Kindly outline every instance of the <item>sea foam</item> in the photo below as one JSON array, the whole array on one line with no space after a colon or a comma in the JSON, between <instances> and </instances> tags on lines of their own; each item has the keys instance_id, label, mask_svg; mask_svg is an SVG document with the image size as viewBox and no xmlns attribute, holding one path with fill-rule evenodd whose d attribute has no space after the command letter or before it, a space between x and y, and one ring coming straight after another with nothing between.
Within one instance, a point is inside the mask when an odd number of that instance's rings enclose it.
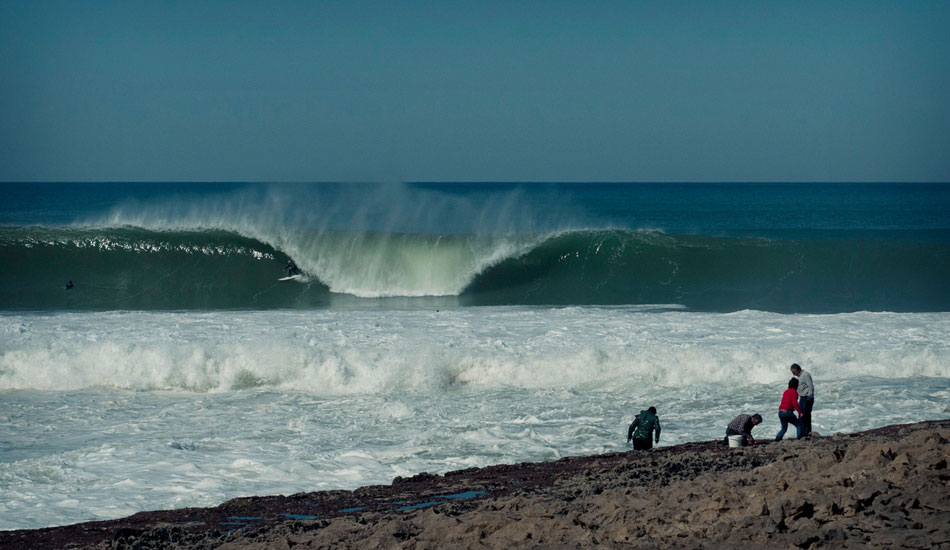
<instances>
[{"instance_id":1,"label":"sea foam","mask_svg":"<svg viewBox=\"0 0 950 550\"><path fill-rule=\"evenodd\" d=\"M145 509L214 505L237 496L348 488L389 482L396 476L623 450L627 426L637 411L655 404L663 423L662 445L720 438L725 425L739 412L761 412L766 419L755 435L769 438L778 428L775 412L793 360L812 372L817 388L814 428L822 434L855 431L887 424L945 417L950 392L950 314L895 314L783 315L750 311L719 314L637 308L486 308L380 309L185 313L135 312L0 315L0 439L9 443L0 452L0 529L39 527L122 516Z\"/></svg>"},{"instance_id":2,"label":"sea foam","mask_svg":"<svg viewBox=\"0 0 950 550\"><path fill-rule=\"evenodd\" d=\"M950 355L942 336L950 332L948 314L857 313L828 316L790 316L747 311L730 314L704 314L674 311L644 313L635 308L567 308L558 310L513 308L456 308L439 311L417 309L377 311L372 309L293 312L210 312L201 314L126 312L87 314L2 315L0 359L0 388L69 390L95 387L200 392L257 389L291 389L329 395L399 391L438 392L461 386L573 387L608 388L616 384L652 384L673 386L778 383L786 375L780 367L793 361L812 364L820 376L833 378L866 377L950 376Z\"/></svg>"}]
</instances>

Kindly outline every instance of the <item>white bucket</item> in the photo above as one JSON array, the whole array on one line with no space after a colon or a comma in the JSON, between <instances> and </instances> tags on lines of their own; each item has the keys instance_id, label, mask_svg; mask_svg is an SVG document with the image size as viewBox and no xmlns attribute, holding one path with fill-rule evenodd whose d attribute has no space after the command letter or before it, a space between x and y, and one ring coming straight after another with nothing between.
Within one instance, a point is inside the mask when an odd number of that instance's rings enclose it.
<instances>
[{"instance_id":1,"label":"white bucket","mask_svg":"<svg viewBox=\"0 0 950 550\"><path fill-rule=\"evenodd\" d=\"M729 447L733 448L736 447L744 447L744 435L730 435L728 437Z\"/></svg>"}]
</instances>

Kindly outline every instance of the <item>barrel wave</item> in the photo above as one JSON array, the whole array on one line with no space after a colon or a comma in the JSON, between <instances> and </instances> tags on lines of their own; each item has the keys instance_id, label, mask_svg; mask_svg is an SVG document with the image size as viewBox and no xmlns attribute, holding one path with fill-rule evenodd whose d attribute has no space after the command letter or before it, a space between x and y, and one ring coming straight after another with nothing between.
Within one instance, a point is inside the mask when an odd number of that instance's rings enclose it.
<instances>
[{"instance_id":1,"label":"barrel wave","mask_svg":"<svg viewBox=\"0 0 950 550\"><path fill-rule=\"evenodd\" d=\"M950 308L950 246L941 242L781 239L671 235L660 232L618 229L576 230L530 235L500 236L296 230L282 233L280 238L249 235L230 230L160 230L126 227L10 227L0 230L0 308L22 310L186 310L316 308L344 305L374 305L385 299L410 306L547 305L675 305L699 311L753 310L818 313L857 311L944 311ZM278 281L287 259L292 257L306 275L297 281ZM75 281L72 291L63 289L67 280Z\"/></svg>"},{"instance_id":2,"label":"barrel wave","mask_svg":"<svg viewBox=\"0 0 950 550\"><path fill-rule=\"evenodd\" d=\"M669 235L650 231L605 230L572 232L551 237L522 256L507 259L481 273L466 290L465 295L477 304L679 304L698 311L732 311L746 309L779 312L829 313L853 311L945 311L950 305L950 287L943 283L950 278L950 247L944 243L901 242L868 240L830 240L735 238Z\"/></svg>"},{"instance_id":3,"label":"barrel wave","mask_svg":"<svg viewBox=\"0 0 950 550\"><path fill-rule=\"evenodd\" d=\"M226 231L155 231L132 228L80 229L32 227L0 230L0 260L6 268L1 275L0 305L5 309L46 310L70 309L97 310L157 309L162 310L254 308L268 309L298 305L317 306L326 302L326 288L316 283L291 286L276 284L281 274L278 262L283 255L264 243ZM63 288L67 280L74 282L74 289L67 291Z\"/></svg>"}]
</instances>

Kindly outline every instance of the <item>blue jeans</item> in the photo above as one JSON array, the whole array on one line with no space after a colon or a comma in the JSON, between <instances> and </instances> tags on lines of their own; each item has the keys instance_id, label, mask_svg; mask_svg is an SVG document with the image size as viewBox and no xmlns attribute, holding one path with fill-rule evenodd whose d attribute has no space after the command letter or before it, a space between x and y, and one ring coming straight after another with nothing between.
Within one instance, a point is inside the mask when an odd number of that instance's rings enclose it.
<instances>
[{"instance_id":1,"label":"blue jeans","mask_svg":"<svg viewBox=\"0 0 950 550\"><path fill-rule=\"evenodd\" d=\"M790 411L784 411L780 410L778 413L779 419L781 423L781 429L778 433L775 439L777 441L782 440L787 430L788 424L791 424L795 426L798 432L798 437L801 437L801 425L798 418L796 417L794 412Z\"/></svg>"},{"instance_id":2,"label":"blue jeans","mask_svg":"<svg viewBox=\"0 0 950 550\"><path fill-rule=\"evenodd\" d=\"M800 396L799 401L799 406L802 412L801 420L801 424L799 428L799 438L803 437L811 433L811 414L814 403L814 397L808 397Z\"/></svg>"}]
</instances>

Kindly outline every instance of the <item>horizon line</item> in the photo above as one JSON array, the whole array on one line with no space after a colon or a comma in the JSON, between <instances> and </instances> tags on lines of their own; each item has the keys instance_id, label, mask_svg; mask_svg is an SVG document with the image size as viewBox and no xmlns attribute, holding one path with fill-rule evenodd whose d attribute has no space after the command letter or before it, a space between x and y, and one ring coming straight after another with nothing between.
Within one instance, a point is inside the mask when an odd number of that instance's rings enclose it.
<instances>
[{"instance_id":1,"label":"horizon line","mask_svg":"<svg viewBox=\"0 0 950 550\"><path fill-rule=\"evenodd\" d=\"M593 185L646 184L780 184L949 184L950 180L347 180L341 181L325 180L148 180L0 180L0 184L263 184L288 185L311 184L343 185L350 184L358 185L373 184L526 184L589 184Z\"/></svg>"}]
</instances>

